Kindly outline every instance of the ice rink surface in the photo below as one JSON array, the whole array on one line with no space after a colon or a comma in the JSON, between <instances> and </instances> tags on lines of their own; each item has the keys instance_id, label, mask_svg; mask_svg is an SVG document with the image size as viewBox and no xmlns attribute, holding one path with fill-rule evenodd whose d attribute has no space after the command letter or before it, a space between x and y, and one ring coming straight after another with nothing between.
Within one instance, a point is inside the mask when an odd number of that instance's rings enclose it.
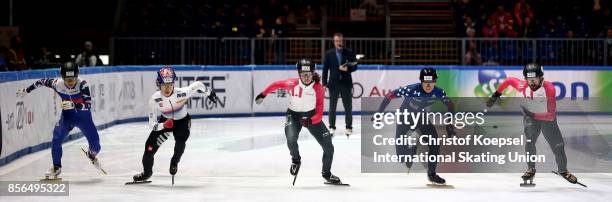
<instances>
[{"instance_id":1,"label":"ice rink surface","mask_svg":"<svg viewBox=\"0 0 612 202\"><path fill-rule=\"evenodd\" d=\"M324 185L320 174L322 149L306 130L302 130L299 143L303 163L295 186L290 186L293 179L288 173L290 158L283 131L284 117L224 118L201 119L193 120L191 135L187 143L187 147L180 163L174 187L168 172L169 161L173 151L173 137L165 142L155 156L154 172L151 184L125 186L125 182L130 181L133 175L142 171L141 158L149 131L145 122L122 124L100 131L102 150L99 157L103 166L110 174L104 176L94 169L80 151L81 147L88 147L84 138L64 144L63 167L62 178L70 182L70 196L41 197L1 196L0 201L181 201L393 201L585 201L612 201L612 174L577 174L581 182L587 184L589 188L572 185L555 175L543 172L536 175L536 188L519 188L521 173L477 174L440 174L456 189L434 189L426 187L426 173L372 174L361 174L360 169L360 119L357 115L355 119L355 135L347 139L343 129L339 129L333 140L335 151L332 172L351 186L347 187ZM0 168L0 181L24 180L39 180L51 165L51 150L47 149L21 158ZM343 119L340 115L338 127L343 128Z\"/></svg>"}]
</instances>

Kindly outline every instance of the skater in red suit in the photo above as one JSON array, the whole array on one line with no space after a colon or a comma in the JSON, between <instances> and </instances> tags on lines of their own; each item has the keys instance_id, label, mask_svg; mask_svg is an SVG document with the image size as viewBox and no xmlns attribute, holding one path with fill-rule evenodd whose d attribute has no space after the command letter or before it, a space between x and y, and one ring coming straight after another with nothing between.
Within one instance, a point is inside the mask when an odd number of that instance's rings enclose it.
<instances>
[{"instance_id":1,"label":"skater in red suit","mask_svg":"<svg viewBox=\"0 0 612 202\"><path fill-rule=\"evenodd\" d=\"M487 107L491 107L507 87L511 86L523 95L521 107L524 115L524 131L527 140L532 140L526 143L525 149L528 155L536 155L536 149L535 145L541 131L544 136L555 156L559 174L571 183L577 183L577 178L567 170L567 160L564 148L564 141L556 119L556 93L553 84L549 81L544 80L544 74L543 67L538 64L529 64L524 67L523 71L524 81L517 78L509 77L499 86L497 90L487 102ZM527 162L528 168L522 177L526 181L532 181L536 173L535 162Z\"/></svg>"},{"instance_id":2,"label":"skater in red suit","mask_svg":"<svg viewBox=\"0 0 612 202\"><path fill-rule=\"evenodd\" d=\"M296 64L299 75L299 78L292 78L275 82L270 85L261 93L257 96L255 100L257 104L262 103L264 98L270 93L280 88L288 90L291 97L290 106L286 113L285 134L287 139L287 143L292 159L292 163L290 169L290 174L295 176L298 172L301 164L301 157L299 153L297 140L302 127L307 128L321 146L323 150L323 160L322 176L329 184L341 184L341 180L330 171L333 158L334 148L332 141L332 136L323 122L322 119L324 108L324 89L320 82L319 75L315 73L315 64L308 60L302 59Z\"/></svg>"}]
</instances>

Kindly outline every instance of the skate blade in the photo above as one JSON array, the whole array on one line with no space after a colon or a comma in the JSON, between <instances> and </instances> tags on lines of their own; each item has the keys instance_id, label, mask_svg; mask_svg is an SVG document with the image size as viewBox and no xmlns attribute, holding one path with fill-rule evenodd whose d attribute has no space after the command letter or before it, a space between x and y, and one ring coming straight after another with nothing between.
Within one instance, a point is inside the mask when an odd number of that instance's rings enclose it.
<instances>
[{"instance_id":1,"label":"skate blade","mask_svg":"<svg viewBox=\"0 0 612 202\"><path fill-rule=\"evenodd\" d=\"M537 185L533 183L522 183L521 182L520 187L534 187Z\"/></svg>"},{"instance_id":2,"label":"skate blade","mask_svg":"<svg viewBox=\"0 0 612 202\"><path fill-rule=\"evenodd\" d=\"M577 181L575 182L577 183L573 183L568 181L568 182L573 184L577 184L586 188L588 188L588 186L585 186L587 185L581 183ZM561 178L565 179L561 174L555 171L552 171L552 173L553 173L561 177ZM567 179L566 180L567 182Z\"/></svg>"},{"instance_id":3,"label":"skate blade","mask_svg":"<svg viewBox=\"0 0 612 202\"><path fill-rule=\"evenodd\" d=\"M51 178L45 177L45 178L38 180L41 182L61 182L62 180L62 178Z\"/></svg>"},{"instance_id":4,"label":"skate blade","mask_svg":"<svg viewBox=\"0 0 612 202\"><path fill-rule=\"evenodd\" d=\"M343 186L350 186L350 184L340 183L336 183L324 182L324 184L328 185Z\"/></svg>"},{"instance_id":5,"label":"skate blade","mask_svg":"<svg viewBox=\"0 0 612 202\"><path fill-rule=\"evenodd\" d=\"M125 185L129 185L140 184L147 184L153 182L151 181L134 181L130 182L126 182Z\"/></svg>"},{"instance_id":6,"label":"skate blade","mask_svg":"<svg viewBox=\"0 0 612 202\"><path fill-rule=\"evenodd\" d=\"M295 186L295 184L297 177L297 172L296 175L293 175L294 177L293 181L292 186Z\"/></svg>"},{"instance_id":7,"label":"skate blade","mask_svg":"<svg viewBox=\"0 0 612 202\"><path fill-rule=\"evenodd\" d=\"M456 188L452 185L442 184L437 184L431 183L426 185L428 186L426 187L441 189L453 189Z\"/></svg>"},{"instance_id":8,"label":"skate blade","mask_svg":"<svg viewBox=\"0 0 612 202\"><path fill-rule=\"evenodd\" d=\"M94 165L93 164L92 162L92 164L97 170L101 171L103 175L108 175L108 174L102 167L98 167ZM91 159L89 159L89 157L87 155L87 151L83 148L81 148L81 150L88 160L90 160L91 163Z\"/></svg>"}]
</instances>

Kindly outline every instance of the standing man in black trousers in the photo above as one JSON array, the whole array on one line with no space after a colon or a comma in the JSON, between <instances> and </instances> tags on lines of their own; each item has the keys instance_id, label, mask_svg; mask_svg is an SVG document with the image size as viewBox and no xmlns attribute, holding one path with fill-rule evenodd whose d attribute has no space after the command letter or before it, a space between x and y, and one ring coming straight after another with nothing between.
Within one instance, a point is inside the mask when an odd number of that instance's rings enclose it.
<instances>
[{"instance_id":1,"label":"standing man in black trousers","mask_svg":"<svg viewBox=\"0 0 612 202\"><path fill-rule=\"evenodd\" d=\"M352 89L353 83L351 73L357 70L356 59L354 52L350 49L344 47L343 33L335 33L333 36L334 48L327 51L324 58L323 75L323 86L329 89L330 104L329 113L329 120L330 132L333 136L336 128L335 122L336 120L336 109L339 95L342 99L342 101L345 111L346 135L348 136L352 134Z\"/></svg>"}]
</instances>

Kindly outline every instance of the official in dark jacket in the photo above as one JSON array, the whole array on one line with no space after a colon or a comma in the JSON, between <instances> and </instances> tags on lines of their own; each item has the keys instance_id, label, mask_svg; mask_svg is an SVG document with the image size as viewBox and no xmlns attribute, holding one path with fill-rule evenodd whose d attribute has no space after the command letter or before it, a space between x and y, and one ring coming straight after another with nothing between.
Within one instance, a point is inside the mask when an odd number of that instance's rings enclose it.
<instances>
[{"instance_id":1,"label":"official in dark jacket","mask_svg":"<svg viewBox=\"0 0 612 202\"><path fill-rule=\"evenodd\" d=\"M356 59L354 52L350 49L344 47L343 35L340 33L335 33L333 39L335 48L327 51L324 58L323 75L322 82L323 80L323 85L329 89L330 104L329 113L329 120L330 132L333 134L336 128L335 122L336 116L336 109L339 96L342 98L342 102L345 110L346 136L352 134L352 89L353 83L351 73L357 70Z\"/></svg>"}]
</instances>

